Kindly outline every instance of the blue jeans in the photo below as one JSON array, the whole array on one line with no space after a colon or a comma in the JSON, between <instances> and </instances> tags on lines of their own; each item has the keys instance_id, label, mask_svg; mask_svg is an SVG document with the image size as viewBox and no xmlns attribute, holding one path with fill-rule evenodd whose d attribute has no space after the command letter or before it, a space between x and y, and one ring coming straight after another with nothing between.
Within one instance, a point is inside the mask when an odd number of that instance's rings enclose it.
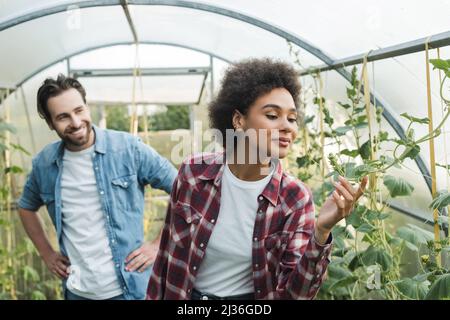
<instances>
[{"instance_id":1,"label":"blue jeans","mask_svg":"<svg viewBox=\"0 0 450 320\"><path fill-rule=\"evenodd\" d=\"M85 298L77 295L66 289L65 292L65 300L93 300L91 299ZM104 300L125 300L123 294Z\"/></svg>"}]
</instances>

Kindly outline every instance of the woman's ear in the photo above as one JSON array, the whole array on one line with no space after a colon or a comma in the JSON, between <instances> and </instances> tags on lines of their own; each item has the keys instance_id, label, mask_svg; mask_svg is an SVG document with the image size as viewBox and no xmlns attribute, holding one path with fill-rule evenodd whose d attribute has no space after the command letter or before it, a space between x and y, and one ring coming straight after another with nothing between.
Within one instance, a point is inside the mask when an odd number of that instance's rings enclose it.
<instances>
[{"instance_id":1,"label":"woman's ear","mask_svg":"<svg viewBox=\"0 0 450 320\"><path fill-rule=\"evenodd\" d=\"M242 114L239 110L235 109L233 113L232 122L234 129L236 130L240 129L244 129L245 123L244 115L242 115Z\"/></svg>"}]
</instances>

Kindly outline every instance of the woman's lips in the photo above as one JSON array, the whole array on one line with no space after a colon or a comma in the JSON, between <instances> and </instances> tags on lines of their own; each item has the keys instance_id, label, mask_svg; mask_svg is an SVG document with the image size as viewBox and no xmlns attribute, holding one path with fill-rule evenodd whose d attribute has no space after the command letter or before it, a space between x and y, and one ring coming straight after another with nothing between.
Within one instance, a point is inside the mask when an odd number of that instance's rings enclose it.
<instances>
[{"instance_id":1,"label":"woman's lips","mask_svg":"<svg viewBox=\"0 0 450 320\"><path fill-rule=\"evenodd\" d=\"M289 147L291 140L287 138L280 138L277 140L274 141L278 141L279 146L282 147L286 148Z\"/></svg>"}]
</instances>

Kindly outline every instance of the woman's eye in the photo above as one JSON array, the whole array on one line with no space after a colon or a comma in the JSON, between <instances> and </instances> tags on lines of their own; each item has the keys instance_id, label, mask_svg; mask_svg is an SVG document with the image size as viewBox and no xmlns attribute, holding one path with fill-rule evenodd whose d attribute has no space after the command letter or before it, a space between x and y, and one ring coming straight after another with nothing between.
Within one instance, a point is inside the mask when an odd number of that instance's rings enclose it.
<instances>
[{"instance_id":1,"label":"woman's eye","mask_svg":"<svg viewBox=\"0 0 450 320\"><path fill-rule=\"evenodd\" d=\"M291 118L287 120L292 123L297 122L297 119L295 118Z\"/></svg>"},{"instance_id":2,"label":"woman's eye","mask_svg":"<svg viewBox=\"0 0 450 320\"><path fill-rule=\"evenodd\" d=\"M271 120L275 120L277 117L278 116L267 114L266 117Z\"/></svg>"}]
</instances>

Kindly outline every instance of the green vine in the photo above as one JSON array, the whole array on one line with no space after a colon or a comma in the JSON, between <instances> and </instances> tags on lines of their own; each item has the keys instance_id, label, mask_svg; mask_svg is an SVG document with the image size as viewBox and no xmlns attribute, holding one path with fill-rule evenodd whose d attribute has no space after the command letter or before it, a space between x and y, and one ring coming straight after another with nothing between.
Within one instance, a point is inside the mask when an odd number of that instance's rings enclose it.
<instances>
[{"instance_id":1,"label":"green vine","mask_svg":"<svg viewBox=\"0 0 450 320\"><path fill-rule=\"evenodd\" d=\"M325 127L326 147L334 147L338 151L326 154L330 170L325 177L336 180L339 174L356 185L364 175L372 175L373 182L365 193L364 200L359 203L344 224L336 226L333 231L334 243L333 258L328 270L327 278L319 294L320 299L365 299L370 298L395 299L450 298L450 270L436 264L437 257L444 251L450 251L449 238L443 239L436 243L432 233L414 225L401 226L393 233L386 228L385 222L391 219L392 211L387 204L391 198L410 196L415 188L407 181L387 174L389 169L393 167L401 168L405 159L415 159L420 152L420 144L439 136L450 114L450 102L443 94L444 83L450 75L450 60L430 60L434 67L443 71L446 75L440 84L440 94L446 108L443 118L433 131L417 139L412 125L427 125L429 120L425 118L417 118L406 113L400 115L409 121L404 139L391 138L387 132L381 130L381 117L384 110L379 106L375 106L375 118L378 130L372 133L372 139L362 140L368 127L368 116L360 95L360 84L355 67L351 72L350 86L346 90L348 101L337 103L345 117L344 126L337 126L327 107L326 99L317 94L317 84L303 89L312 92L310 102L305 94L300 106L313 106L315 114L319 114L321 101ZM319 125L314 122L315 116L307 115L301 128L297 142L300 155L295 159L297 166L296 171L298 178L312 185L316 205L318 210L334 186L328 180L322 183L316 178L322 164ZM405 250L416 252L419 271L414 277L404 277L402 256ZM429 208L442 210L450 204L450 195L446 192L441 192L433 200ZM394 143L395 147L389 155L387 151L371 160L371 153L386 149L381 148L384 143ZM355 149L341 149L343 138L352 140ZM383 190L379 187L382 182L390 197L382 201ZM313 81L318 81L318 74L311 74Z\"/></svg>"}]
</instances>

